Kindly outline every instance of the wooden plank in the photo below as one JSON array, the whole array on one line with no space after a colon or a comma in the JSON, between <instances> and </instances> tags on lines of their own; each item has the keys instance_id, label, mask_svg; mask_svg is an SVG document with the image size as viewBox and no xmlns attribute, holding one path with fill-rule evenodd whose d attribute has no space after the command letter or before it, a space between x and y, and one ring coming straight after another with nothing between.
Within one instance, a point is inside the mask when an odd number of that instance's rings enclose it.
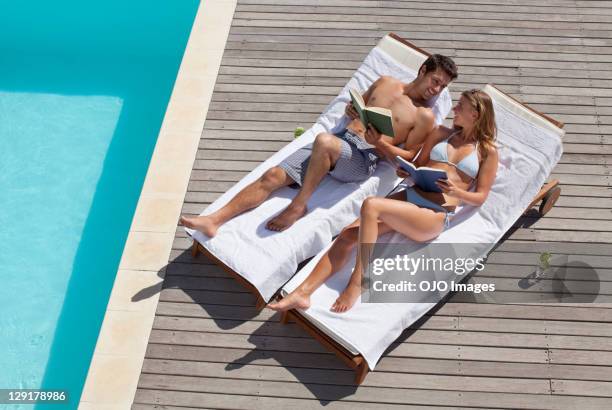
<instances>
[{"instance_id":1,"label":"wooden plank","mask_svg":"<svg viewBox=\"0 0 612 410\"><path fill-rule=\"evenodd\" d=\"M580 163L582 162L586 164L600 164L609 165L612 160L609 155L587 154L577 154L567 153L562 156L561 161L569 163ZM575 135L574 137L577 139L585 137L582 135ZM599 138L597 135L589 137Z\"/></svg>"},{"instance_id":2,"label":"wooden plank","mask_svg":"<svg viewBox=\"0 0 612 410\"><path fill-rule=\"evenodd\" d=\"M550 3L536 5L531 3L520 5L514 2L491 2L474 1L458 4L447 1L437 1L429 3L421 1L408 1L402 2L396 1L351 3L347 2L302 2L294 3L284 2L274 3L249 0L240 3L240 8L251 8L255 10L263 9L268 4L276 4L271 10L277 10L282 13L291 10L294 14L309 7L316 7L316 10L325 10L329 8L336 8L343 7L349 4L357 4L356 11L363 10L370 12L374 11L381 13L387 10L394 12L403 9L416 10L420 14L431 9L430 4L435 3L438 7L432 10L437 13L452 12L458 14L457 11L486 11L508 16L513 19L515 14L528 12L539 13L546 15L551 14L551 19L560 18L566 18L571 19L578 11L576 2ZM587 13L588 10L580 8L580 14ZM605 13L606 9L602 7L598 9ZM295 9L297 5L301 7Z\"/></svg>"},{"instance_id":3,"label":"wooden plank","mask_svg":"<svg viewBox=\"0 0 612 410\"><path fill-rule=\"evenodd\" d=\"M522 39L525 34L536 36L547 35L558 38L568 38L599 39L606 35L606 30L580 30L578 25L564 29L534 28L528 30L523 28L493 26L491 27L481 26L449 25L440 26L439 32L481 35L492 38L499 36L517 37ZM317 21L317 28L332 33L336 32L341 33L353 32L357 33L372 32L379 30L383 27L387 30L403 34L408 29L409 33L424 32L430 33L432 29L431 24L419 26L408 23L368 22ZM237 28L243 26L250 29L261 28L282 28L310 34L310 29L303 29L304 25L301 21L291 20L265 19L259 20L234 18L232 28ZM402 37L411 38L410 34Z\"/></svg>"},{"instance_id":4,"label":"wooden plank","mask_svg":"<svg viewBox=\"0 0 612 410\"><path fill-rule=\"evenodd\" d=\"M578 380L612 380L612 367L579 365L562 365L498 362L448 360L440 359L405 358L383 356L377 367L376 372L413 373L476 376L491 377L513 377L526 379L535 378L548 378ZM223 363L232 363L236 365L248 364L266 366L282 366L308 368L342 370L346 371L345 365L329 353L320 353L288 352L239 349L231 349L210 347L155 344L149 344L146 357L152 359L182 360L187 361ZM364 382L368 383L369 377Z\"/></svg>"},{"instance_id":5,"label":"wooden plank","mask_svg":"<svg viewBox=\"0 0 612 410\"><path fill-rule=\"evenodd\" d=\"M147 349L146 360L151 359L183 360L188 361L222 363L233 363L237 365L248 364L267 366L282 366L338 370L349 371L344 363L328 352L319 353L271 351L235 348L229 349L224 347L190 346L150 343Z\"/></svg>"},{"instance_id":6,"label":"wooden plank","mask_svg":"<svg viewBox=\"0 0 612 410\"><path fill-rule=\"evenodd\" d=\"M276 41L272 41L271 36L264 37L260 36L246 36L230 36L225 50L280 50L310 52L345 52L349 50L364 54L370 51L375 45L376 41L372 38L360 42L358 38L345 42L334 42L322 37L310 37L302 38L275 36ZM517 44L510 55L515 57L528 53L534 59L545 56L553 57L560 55L567 59L571 54L576 60L579 56L600 55L607 55L612 53L612 47L601 47L551 46L545 47L538 44ZM453 49L446 42L434 40L420 40L419 45L424 48L441 54L475 56L488 51L497 55L504 50L505 45L501 43L467 42L456 42ZM594 74L596 79L609 79L610 75L602 70L591 72L586 72L581 75ZM465 67L460 74L482 74L477 67ZM581 76L575 71L571 70L562 72L571 77ZM545 77L544 73L533 69L532 73L538 73L537 77ZM551 69L551 75L557 76L562 71ZM522 73L528 76L530 71ZM506 69L505 73L512 72ZM333 72L334 77L338 74Z\"/></svg>"},{"instance_id":7,"label":"wooden plank","mask_svg":"<svg viewBox=\"0 0 612 410\"><path fill-rule=\"evenodd\" d=\"M233 186L235 184L230 181L196 181L190 181L188 187L188 191L198 191L203 192L205 191L219 193L223 193Z\"/></svg>"},{"instance_id":8,"label":"wooden plank","mask_svg":"<svg viewBox=\"0 0 612 410\"><path fill-rule=\"evenodd\" d=\"M152 404L148 404L134 403L131 407L132 410L149 410L153 409L158 410L198 410L205 409L202 407L198 407L172 406Z\"/></svg>"},{"instance_id":9,"label":"wooden plank","mask_svg":"<svg viewBox=\"0 0 612 410\"><path fill-rule=\"evenodd\" d=\"M207 264L201 263L188 263L178 260L171 260L171 262L166 268L166 273L165 277L169 278L171 276L190 276L202 278L207 277L218 277L227 278L227 274L225 274L221 268L216 265L208 263ZM200 258L194 259L190 254L188 262L200 262ZM166 287L162 290L167 291L173 290L172 288ZM183 228L178 226L178 230L184 234ZM177 232L177 238L179 235Z\"/></svg>"},{"instance_id":10,"label":"wooden plank","mask_svg":"<svg viewBox=\"0 0 612 410\"><path fill-rule=\"evenodd\" d=\"M523 20L519 21L498 19L483 19L477 27L469 25L470 20L450 17L436 18L436 29L441 30L448 30L454 32L464 32L487 33L486 29L502 29L509 30L507 34L516 34L515 29L519 28L525 30L521 33L532 33L539 36L542 32L554 34L558 32L559 36L576 35L576 30L584 29L592 37L606 37L607 32L612 26L611 24L594 22L577 24L570 22L559 22L549 21L544 28L539 20ZM394 15L390 16L379 15L375 24L370 24L370 19L368 15L349 14L324 14L302 13L299 16L301 22L318 24L330 22L340 23L342 27L364 29L370 28L387 27L393 31L399 31L408 27L412 30L422 31L429 25L431 30L431 19L426 17L410 17ZM235 15L235 20L266 21L265 27L285 25L293 16L274 13L262 13L242 12L238 11ZM603 61L596 56L588 55L587 61ZM565 57L555 53L556 59ZM409 20L409 26L405 23ZM269 24L273 21L277 24ZM295 27L293 24L288 27Z\"/></svg>"},{"instance_id":11,"label":"wooden plank","mask_svg":"<svg viewBox=\"0 0 612 410\"><path fill-rule=\"evenodd\" d=\"M482 331L498 332L511 331L517 333L528 333L554 335L586 335L594 337L601 337L605 339L612 337L612 327L608 324L570 321L554 320L523 319L503 318L464 317L459 317L457 326L457 330Z\"/></svg>"},{"instance_id":12,"label":"wooden plank","mask_svg":"<svg viewBox=\"0 0 612 410\"><path fill-rule=\"evenodd\" d=\"M235 281L228 277L224 278L208 278L204 280L200 277L172 276L168 276L164 282L164 288L180 287L182 289L190 289L220 290L236 292L241 292L242 289Z\"/></svg>"},{"instance_id":13,"label":"wooden plank","mask_svg":"<svg viewBox=\"0 0 612 410\"><path fill-rule=\"evenodd\" d=\"M503 252L539 253L545 251L549 251L554 253L558 253L574 255L596 255L605 256L609 255L609 245L605 244L600 245L587 243L579 244L555 243L550 243L542 242L538 243L514 240L510 240L499 244L494 253Z\"/></svg>"},{"instance_id":14,"label":"wooden plank","mask_svg":"<svg viewBox=\"0 0 612 410\"><path fill-rule=\"evenodd\" d=\"M179 303L160 302L158 305L157 315L185 317L210 317L211 313L215 317L219 319L238 320L254 320L263 321L268 320L274 315L273 312L267 309L258 312L254 306L230 306L207 304Z\"/></svg>"},{"instance_id":15,"label":"wooden plank","mask_svg":"<svg viewBox=\"0 0 612 410\"><path fill-rule=\"evenodd\" d=\"M399 374L381 372L370 378L362 387L401 388L407 386L418 389L479 391L539 394L545 394L550 392L548 379L530 379L526 380L507 378L492 378L461 376L451 376L407 373ZM231 372L232 379L241 380L256 380L263 374L267 381L291 382L344 385L353 385L353 376L350 371L340 370L261 366L248 364L240 367ZM143 367L143 372L151 374L178 374L186 376L214 378L224 373L224 363L201 363L201 362L157 360L150 359L146 361ZM359 391L352 397L359 400ZM367 396L361 396L364 400Z\"/></svg>"},{"instance_id":16,"label":"wooden plank","mask_svg":"<svg viewBox=\"0 0 612 410\"><path fill-rule=\"evenodd\" d=\"M550 178L554 179L558 179L562 180L562 184L569 184L585 186L604 186L606 187L611 186L611 181L609 176L590 176L588 179L581 175L567 174L557 174L553 172Z\"/></svg>"},{"instance_id":17,"label":"wooden plank","mask_svg":"<svg viewBox=\"0 0 612 410\"><path fill-rule=\"evenodd\" d=\"M515 275L519 277L538 264L540 255L545 249L553 255L552 266L556 268L562 265L567 268L567 274L573 271L580 272L585 268L592 269L605 281L609 279L610 271L609 258L605 255L597 255L595 249L591 249L592 253L587 254L580 250L565 252L559 248L554 247L553 244L547 245L531 252L510 251L501 247L501 246L490 253L486 261L485 269L476 273L481 274L493 273L493 269L511 269L516 270ZM590 280L587 275L582 280Z\"/></svg>"},{"instance_id":18,"label":"wooden plank","mask_svg":"<svg viewBox=\"0 0 612 410\"><path fill-rule=\"evenodd\" d=\"M331 401L322 402L315 400L261 396L214 394L209 393L160 390L142 388L137 391L135 403L152 404L157 408L171 404L179 405L181 409L190 406L195 406L199 408L204 405L217 409L282 410L289 408L306 409L319 409L323 403L327 408L343 410L362 409L389 409L389 404ZM421 410L436 409L444 410L454 407L436 407L413 405L396 406L401 409Z\"/></svg>"},{"instance_id":19,"label":"wooden plank","mask_svg":"<svg viewBox=\"0 0 612 410\"><path fill-rule=\"evenodd\" d=\"M612 214L612 210L603 208L602 209L592 208L580 208L568 206L567 204L563 206L555 204L557 205L545 216L549 218L579 218L598 219L609 220ZM564 193L567 186L564 186Z\"/></svg>"},{"instance_id":20,"label":"wooden plank","mask_svg":"<svg viewBox=\"0 0 612 410\"><path fill-rule=\"evenodd\" d=\"M565 278L562 279L554 277L550 279L544 278L534 283L528 288L522 288L520 280L480 275L474 275L467 279L464 283L479 284L491 283L495 285L496 292L514 292L521 293L528 297L529 294L546 293L555 294L560 291L556 290L562 286L567 289L574 295L582 295L601 296L602 300L606 300L612 304L612 298L610 298L612 290L612 283L599 281L598 277L594 272L589 275L590 280L584 280L576 281Z\"/></svg>"},{"instance_id":21,"label":"wooden plank","mask_svg":"<svg viewBox=\"0 0 612 410\"><path fill-rule=\"evenodd\" d=\"M435 314L440 314L460 316L517 318L530 319L559 320L569 320L579 322L604 322L608 323L612 321L609 310L596 308L587 308L567 306L539 306L535 310L533 306L523 305L505 305L481 304L459 303L446 303L437 310Z\"/></svg>"},{"instance_id":22,"label":"wooden plank","mask_svg":"<svg viewBox=\"0 0 612 410\"><path fill-rule=\"evenodd\" d=\"M572 395L579 396L589 396L612 397L612 382L591 381L569 380L551 380L551 384L554 394Z\"/></svg>"},{"instance_id":23,"label":"wooden plank","mask_svg":"<svg viewBox=\"0 0 612 410\"><path fill-rule=\"evenodd\" d=\"M546 229L557 230L561 224L563 230L587 231L596 232L601 231L605 233L612 232L612 221L579 219L543 218L538 219L532 219L529 224L529 226L535 229ZM530 218L521 218L521 221L525 221Z\"/></svg>"},{"instance_id":24,"label":"wooden plank","mask_svg":"<svg viewBox=\"0 0 612 410\"><path fill-rule=\"evenodd\" d=\"M318 35L302 36L284 35L288 33L246 35L238 33L230 32L228 40L235 44L240 44L244 47L260 44L307 44L311 50L324 50L328 47L340 47L346 45L374 48L378 40L377 38L356 36L348 38L344 37L322 36ZM497 51L506 49L508 44L492 41L475 41L471 39L461 40L455 39L452 44L443 38L422 38L417 41L419 46L426 49L444 54L448 50L490 50ZM550 53L605 54L609 52L610 46L593 46L570 44L544 44L515 42L513 50ZM610 78L610 73L604 70L590 71L580 73L574 70L563 71L568 76L581 76L585 74L594 75L590 78ZM462 73L478 69L478 67L461 67ZM557 75L560 71L550 66L551 75ZM525 70L526 75L532 72L544 71L544 69Z\"/></svg>"},{"instance_id":25,"label":"wooden plank","mask_svg":"<svg viewBox=\"0 0 612 410\"><path fill-rule=\"evenodd\" d=\"M537 230L533 230L535 240L540 241L578 242L611 243L612 241L612 233L604 232L591 232L587 231L583 232L573 231L538 230Z\"/></svg>"},{"instance_id":26,"label":"wooden plank","mask_svg":"<svg viewBox=\"0 0 612 410\"><path fill-rule=\"evenodd\" d=\"M197 152L196 159L199 160L215 160L238 161L247 157L255 161L264 161L277 151L252 151L220 150L215 150L209 149L207 150L201 150Z\"/></svg>"},{"instance_id":27,"label":"wooden plank","mask_svg":"<svg viewBox=\"0 0 612 410\"><path fill-rule=\"evenodd\" d=\"M273 149L282 147L294 138L294 134L287 131L260 131L252 130L248 131L244 130L217 129L205 128L202 134L202 138L199 145L200 148L223 149L228 149L239 148L232 144L238 144L243 149L257 149L258 146L264 149Z\"/></svg>"},{"instance_id":28,"label":"wooden plank","mask_svg":"<svg viewBox=\"0 0 612 410\"><path fill-rule=\"evenodd\" d=\"M608 351L612 350L612 346L607 338L603 337L574 336L562 335L550 336L546 334L522 334L513 330L514 333L505 332L492 332L486 331L480 332L471 330L467 331L434 330L425 326L421 326L401 343L450 344L459 344L467 346L510 347L519 347L529 346L533 348L548 348ZM244 334L250 334L256 331L258 335L296 337L302 334L293 326L279 326L275 323L271 323L267 326L250 322L223 320L164 317L157 317L154 324L154 329L163 330L178 330L194 332L220 332L224 329L231 329L231 333Z\"/></svg>"},{"instance_id":29,"label":"wooden plank","mask_svg":"<svg viewBox=\"0 0 612 410\"><path fill-rule=\"evenodd\" d=\"M210 181L210 180L217 181L228 181L235 182L239 180L246 175L246 171L221 171L211 170L203 171L193 170L191 176L191 180ZM204 208L200 207L200 211Z\"/></svg>"},{"instance_id":30,"label":"wooden plank","mask_svg":"<svg viewBox=\"0 0 612 410\"><path fill-rule=\"evenodd\" d=\"M610 41L606 39L582 37L577 32L575 36L557 36L513 35L501 32L493 34L478 33L440 32L408 30L394 30L391 25L385 25L385 29L373 30L354 29L331 27L326 28L326 34L339 38L365 37L378 40L390 31L394 31L401 36L418 42L424 39L433 39L451 41L473 41L484 42L488 41L512 44L516 42L530 44L572 45L601 46L610 46ZM232 29L233 33L253 36L261 34L268 35L285 35L289 33L294 36L307 36L320 35L320 30L316 28L271 27L269 22L255 26L250 26L247 21L236 22ZM601 65L591 67L592 69L605 70Z\"/></svg>"},{"instance_id":31,"label":"wooden plank","mask_svg":"<svg viewBox=\"0 0 612 410\"><path fill-rule=\"evenodd\" d=\"M325 402L327 408L369 408L377 409L392 403L405 404L454 406L458 403L470 407L538 409L544 408L557 409L572 407L579 404L581 409L600 409L610 402L604 398L564 396L542 395L522 395L498 393L464 392L459 391L439 392L433 396L430 390L404 389L361 388L358 392L368 393L368 401L345 400L344 397L351 393L351 389L331 386L320 387L290 383L283 383L263 381L238 381L234 380L230 383L223 379L201 378L190 378L178 376L165 376L166 381L157 379L152 375L143 375L135 401L141 403L175 404L183 406L196 406L203 403L209 403L216 408L228 408L230 400L210 402L210 397L192 390L208 392L222 390L222 394L231 391L247 396L257 396L257 400L248 403L240 402L237 395L232 397L231 406L242 408L241 404L248 408L280 408L263 400L269 397L283 397L283 408L311 408L314 403L317 407ZM307 400L297 400L296 398L313 396L307 389L317 393L317 398L309 404ZM164 390L173 385L174 391ZM165 389L160 391L151 389Z\"/></svg>"},{"instance_id":32,"label":"wooden plank","mask_svg":"<svg viewBox=\"0 0 612 410\"><path fill-rule=\"evenodd\" d=\"M512 278L517 281L531 276L535 270L534 265L516 265L512 264L504 265L499 265L487 262L484 271L473 273L473 277ZM580 281L584 281L590 278L596 277L599 282L608 282L612 281L612 269L608 269L594 268L585 263L578 266L570 266L564 270L564 278L568 280Z\"/></svg>"},{"instance_id":33,"label":"wooden plank","mask_svg":"<svg viewBox=\"0 0 612 410\"><path fill-rule=\"evenodd\" d=\"M503 14L495 15L488 13L481 13L475 12L473 18L485 17L479 21L479 27L490 27L494 25L505 27L523 27L527 29L542 29L541 21L549 16L550 27L556 29L574 29L581 27L591 30L606 30L611 26L605 17L588 16L588 22L565 18L555 19L556 15L541 15L535 14L521 20L514 20ZM457 26L468 26L473 25L472 15L468 16L448 10L444 11L427 11L408 9L380 9L376 9L377 23L404 23L409 22L417 26L426 24L434 17L438 23L436 27ZM373 10L368 8L359 8L349 15L343 14L344 10L340 8L322 7L305 7L298 15L302 21L317 21L321 20L336 21L367 22L368 10ZM271 13L259 6L251 9L241 6L236 9L236 18L267 19L286 19L293 14L285 14L276 12ZM513 16L520 16L520 14L513 14Z\"/></svg>"},{"instance_id":34,"label":"wooden plank","mask_svg":"<svg viewBox=\"0 0 612 410\"><path fill-rule=\"evenodd\" d=\"M612 365L612 352L586 351L587 350L549 349L550 363L569 364L601 365L608 366Z\"/></svg>"}]
</instances>

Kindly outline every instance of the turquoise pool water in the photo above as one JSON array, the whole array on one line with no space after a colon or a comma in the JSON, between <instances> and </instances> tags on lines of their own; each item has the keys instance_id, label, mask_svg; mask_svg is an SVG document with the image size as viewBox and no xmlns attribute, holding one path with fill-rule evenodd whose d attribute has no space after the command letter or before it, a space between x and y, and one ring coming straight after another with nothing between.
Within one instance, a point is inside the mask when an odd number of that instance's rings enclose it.
<instances>
[{"instance_id":1,"label":"turquoise pool water","mask_svg":"<svg viewBox=\"0 0 612 410\"><path fill-rule=\"evenodd\" d=\"M70 402L67 406L52 405L48 408L76 408L82 389L121 254L148 165L198 4L196 0L169 0L41 1L21 2L0 0L0 213L0 388L48 388L69 390Z\"/></svg>"}]
</instances>

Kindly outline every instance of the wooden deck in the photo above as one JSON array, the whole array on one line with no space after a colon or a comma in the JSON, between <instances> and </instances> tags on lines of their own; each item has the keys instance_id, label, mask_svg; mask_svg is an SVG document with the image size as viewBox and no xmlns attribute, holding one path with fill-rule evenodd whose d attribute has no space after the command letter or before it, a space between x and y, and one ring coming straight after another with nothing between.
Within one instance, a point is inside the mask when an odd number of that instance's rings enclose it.
<instances>
[{"instance_id":1,"label":"wooden deck","mask_svg":"<svg viewBox=\"0 0 612 410\"><path fill-rule=\"evenodd\" d=\"M183 208L184 213L197 213L258 164L291 140L295 126L308 127L337 93L376 42L387 32L395 32L421 47L453 57L460 67L460 77L450 88L456 101L459 91L493 82L505 91L566 123L564 154L553 175L561 181L563 193L555 208L545 218L523 217L490 259L486 274L500 283L518 281L534 269L527 261L537 251L569 252L596 269L601 293L612 294L612 194L610 168L612 161L612 1L442 0L426 1L320 0L239 0ZM548 408L612 409L612 305L529 305L446 303L405 332L358 389L352 385L353 372L295 325L282 326L270 310L255 311L254 298L206 258L192 259L188 249L192 243L178 227L133 408L335 408ZM576 286L591 286L593 277L575 272L571 278Z\"/></svg>"}]
</instances>

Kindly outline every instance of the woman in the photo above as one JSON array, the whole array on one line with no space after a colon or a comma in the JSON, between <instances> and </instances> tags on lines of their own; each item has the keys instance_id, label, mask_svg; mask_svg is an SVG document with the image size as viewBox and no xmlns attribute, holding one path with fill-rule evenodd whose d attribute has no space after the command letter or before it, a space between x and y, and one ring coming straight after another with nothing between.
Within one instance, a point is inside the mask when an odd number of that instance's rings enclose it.
<instances>
[{"instance_id":1,"label":"woman","mask_svg":"<svg viewBox=\"0 0 612 410\"><path fill-rule=\"evenodd\" d=\"M442 193L425 192L417 187L412 187L385 198L370 197L365 200L361 209L361 218L343 230L330 249L321 259L311 274L300 286L281 301L268 305L272 309L282 311L294 308L305 309L310 306L310 295L332 274L340 269L346 262L354 246L360 244L354 270L347 286L331 307L332 311L341 313L351 308L361 293L362 265L362 254L367 255L369 247L376 242L378 236L391 231L396 231L415 241L424 242L434 239L448 226L457 205L462 203L480 207L486 200L497 173L498 155L494 140L496 132L493 106L490 97L481 90L464 91L454 109L453 129L439 127L426 141L415 165L446 170L448 179L436 181ZM406 173L398 169L398 176L407 177Z\"/></svg>"}]
</instances>

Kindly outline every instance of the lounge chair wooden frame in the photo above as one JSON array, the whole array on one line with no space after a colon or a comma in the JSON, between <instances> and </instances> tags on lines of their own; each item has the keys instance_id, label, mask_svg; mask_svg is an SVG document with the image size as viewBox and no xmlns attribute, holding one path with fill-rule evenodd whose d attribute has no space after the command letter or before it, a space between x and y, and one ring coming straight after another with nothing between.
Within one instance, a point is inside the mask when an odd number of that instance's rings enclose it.
<instances>
[{"instance_id":1,"label":"lounge chair wooden frame","mask_svg":"<svg viewBox=\"0 0 612 410\"><path fill-rule=\"evenodd\" d=\"M360 385L364 380L370 370L367 363L362 355L352 353L313 324L305 317L296 310L289 310L282 314L280 322L285 324L291 321L296 323L323 345L337 356L351 368L355 370L354 385ZM231 276L232 276L256 297L256 309L264 309L266 302L255 286L213 255L195 239L192 248L192 257L197 257L199 253L203 253ZM525 211L525 214L540 202L539 215L543 216L553 207L561 192L558 180L551 180L544 185ZM510 98L551 123L562 130L564 124L503 93ZM432 55L394 33L388 35L403 44L418 51L427 56ZM283 298L278 293L273 299L279 300Z\"/></svg>"},{"instance_id":2,"label":"lounge chair wooden frame","mask_svg":"<svg viewBox=\"0 0 612 410\"><path fill-rule=\"evenodd\" d=\"M205 248L196 240L194 240L191 250L192 257L197 258L200 252L203 254L209 259L219 266L227 273L234 278L244 287L252 293L256 298L256 308L259 310L264 309L266 302L255 286L216 257Z\"/></svg>"}]
</instances>

